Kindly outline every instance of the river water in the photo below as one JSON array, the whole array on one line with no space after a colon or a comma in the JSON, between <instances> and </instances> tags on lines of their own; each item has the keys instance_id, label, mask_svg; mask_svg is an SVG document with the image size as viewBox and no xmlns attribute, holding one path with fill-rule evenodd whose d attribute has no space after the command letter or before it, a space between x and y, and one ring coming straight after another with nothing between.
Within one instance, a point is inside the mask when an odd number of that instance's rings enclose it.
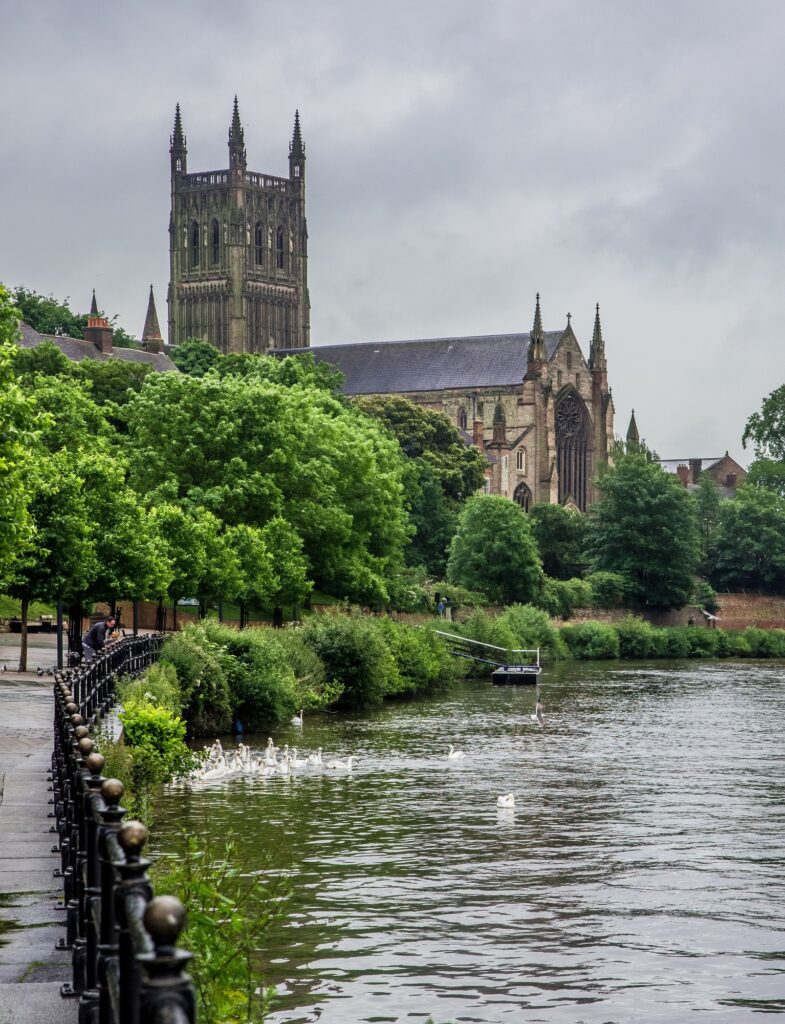
<instances>
[{"instance_id":1,"label":"river water","mask_svg":"<svg viewBox=\"0 0 785 1024\"><path fill-rule=\"evenodd\" d=\"M178 828L213 837L234 833L243 865L251 871L267 860L288 873L295 891L289 915L266 952L265 980L281 993L270 1022L418 1022L505 1022L682 1024L691 1018L738 1024L764 1013L785 1015L785 798L783 669L776 663L571 664L546 668L540 689L545 728L531 721L535 690L468 682L444 696L385 706L364 715L324 715L272 733L277 743L358 759L352 774L304 770L292 779L237 779L164 795L156 830L165 848ZM498 795L514 793L515 810L497 809ZM464 759L446 760L449 742L466 752ZM267 736L246 738L261 750Z\"/></svg>"}]
</instances>

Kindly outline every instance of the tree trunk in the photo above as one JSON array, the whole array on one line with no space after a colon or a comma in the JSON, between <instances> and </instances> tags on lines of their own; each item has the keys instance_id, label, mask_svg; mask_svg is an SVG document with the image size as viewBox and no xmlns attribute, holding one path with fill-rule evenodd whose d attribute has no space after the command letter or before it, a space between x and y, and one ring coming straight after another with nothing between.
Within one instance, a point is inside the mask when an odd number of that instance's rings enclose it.
<instances>
[{"instance_id":1,"label":"tree trunk","mask_svg":"<svg viewBox=\"0 0 785 1024\"><path fill-rule=\"evenodd\" d=\"M139 630L139 603L137 600L133 600L133 635L137 637Z\"/></svg>"},{"instance_id":2,"label":"tree trunk","mask_svg":"<svg viewBox=\"0 0 785 1024\"><path fill-rule=\"evenodd\" d=\"M218 616L219 622L223 623L223 601L219 599L218 604Z\"/></svg>"},{"instance_id":3,"label":"tree trunk","mask_svg":"<svg viewBox=\"0 0 785 1024\"><path fill-rule=\"evenodd\" d=\"M62 600L58 600L56 606L57 620L56 624L57 638L56 644L57 654L57 659L56 663L59 670L63 670L63 604Z\"/></svg>"},{"instance_id":4,"label":"tree trunk","mask_svg":"<svg viewBox=\"0 0 785 1024\"><path fill-rule=\"evenodd\" d=\"M240 629L245 628L245 603L242 599L239 606L240 608Z\"/></svg>"},{"instance_id":5,"label":"tree trunk","mask_svg":"<svg viewBox=\"0 0 785 1024\"><path fill-rule=\"evenodd\" d=\"M173 627L172 625L173 632L176 632L178 628L177 600L176 598L175 598L173 601Z\"/></svg>"},{"instance_id":6,"label":"tree trunk","mask_svg":"<svg viewBox=\"0 0 785 1024\"><path fill-rule=\"evenodd\" d=\"M26 596L21 599L21 628L20 647L19 672L23 672L27 671L28 633L28 614L29 600Z\"/></svg>"}]
</instances>

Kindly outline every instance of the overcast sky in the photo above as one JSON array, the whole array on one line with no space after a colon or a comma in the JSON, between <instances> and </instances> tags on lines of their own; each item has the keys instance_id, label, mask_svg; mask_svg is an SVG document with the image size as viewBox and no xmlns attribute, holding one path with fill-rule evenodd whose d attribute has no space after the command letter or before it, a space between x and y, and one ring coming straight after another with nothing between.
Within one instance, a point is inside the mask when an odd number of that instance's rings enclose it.
<instances>
[{"instance_id":1,"label":"overcast sky","mask_svg":"<svg viewBox=\"0 0 785 1024\"><path fill-rule=\"evenodd\" d=\"M746 418L783 379L785 244L785 5L777 0L659 0L395 0L222 0L138 0L122 4L93 0L6 0L2 3L0 281L63 297L84 312L95 286L100 304L132 334L140 335L151 281L165 332L168 273L169 140L176 101L182 105L190 171L225 168L233 96L238 94L250 169L285 176L294 110L299 107L306 149L312 344L529 331L536 291L541 292L546 330L564 326L568 310L586 352L599 300L619 433L623 433L633 406L641 433L665 458L733 453L748 462L739 442Z\"/></svg>"}]
</instances>

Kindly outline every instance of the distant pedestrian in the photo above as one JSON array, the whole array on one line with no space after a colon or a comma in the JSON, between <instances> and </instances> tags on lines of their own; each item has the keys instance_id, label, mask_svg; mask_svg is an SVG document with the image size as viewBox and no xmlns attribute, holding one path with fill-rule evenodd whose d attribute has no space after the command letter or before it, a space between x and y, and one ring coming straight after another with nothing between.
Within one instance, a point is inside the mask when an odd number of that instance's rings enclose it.
<instances>
[{"instance_id":1,"label":"distant pedestrian","mask_svg":"<svg viewBox=\"0 0 785 1024\"><path fill-rule=\"evenodd\" d=\"M86 664L91 664L95 659L98 653L104 648L106 641L107 633L111 633L116 623L115 615L110 615L96 622L85 635L82 642L83 650L83 658Z\"/></svg>"},{"instance_id":2,"label":"distant pedestrian","mask_svg":"<svg viewBox=\"0 0 785 1024\"><path fill-rule=\"evenodd\" d=\"M437 613L440 618L444 618L445 608L445 601L442 599L440 599L437 605Z\"/></svg>"},{"instance_id":3,"label":"distant pedestrian","mask_svg":"<svg viewBox=\"0 0 785 1024\"><path fill-rule=\"evenodd\" d=\"M694 618L691 614L688 619L688 626L694 626L695 624L695 620Z\"/></svg>"}]
</instances>

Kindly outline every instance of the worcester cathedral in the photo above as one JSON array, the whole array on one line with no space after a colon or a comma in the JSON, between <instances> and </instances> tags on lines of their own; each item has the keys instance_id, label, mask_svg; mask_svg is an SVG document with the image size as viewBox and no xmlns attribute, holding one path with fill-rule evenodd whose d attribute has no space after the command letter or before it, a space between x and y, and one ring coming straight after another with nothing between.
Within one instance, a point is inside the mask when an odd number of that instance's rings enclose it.
<instances>
[{"instance_id":1,"label":"worcester cathedral","mask_svg":"<svg viewBox=\"0 0 785 1024\"><path fill-rule=\"evenodd\" d=\"M186 139L178 105L171 141L170 283L168 297L169 343L176 345L191 337L204 338L224 352L250 352L279 355L311 350L317 361L335 364L344 376L347 395L402 395L416 403L444 413L458 428L466 442L483 450L488 461L486 490L514 499L526 510L535 502L561 503L585 510L594 498L592 481L607 458L613 438L613 403L608 382L605 350L598 305L587 359L569 322L559 331L544 330L538 294L531 332L498 335L321 345L310 349L310 309L307 280L307 230L305 214L305 149L297 113L289 149L289 177L248 171L240 112L235 101L228 142L229 169L188 173Z\"/></svg>"}]
</instances>

